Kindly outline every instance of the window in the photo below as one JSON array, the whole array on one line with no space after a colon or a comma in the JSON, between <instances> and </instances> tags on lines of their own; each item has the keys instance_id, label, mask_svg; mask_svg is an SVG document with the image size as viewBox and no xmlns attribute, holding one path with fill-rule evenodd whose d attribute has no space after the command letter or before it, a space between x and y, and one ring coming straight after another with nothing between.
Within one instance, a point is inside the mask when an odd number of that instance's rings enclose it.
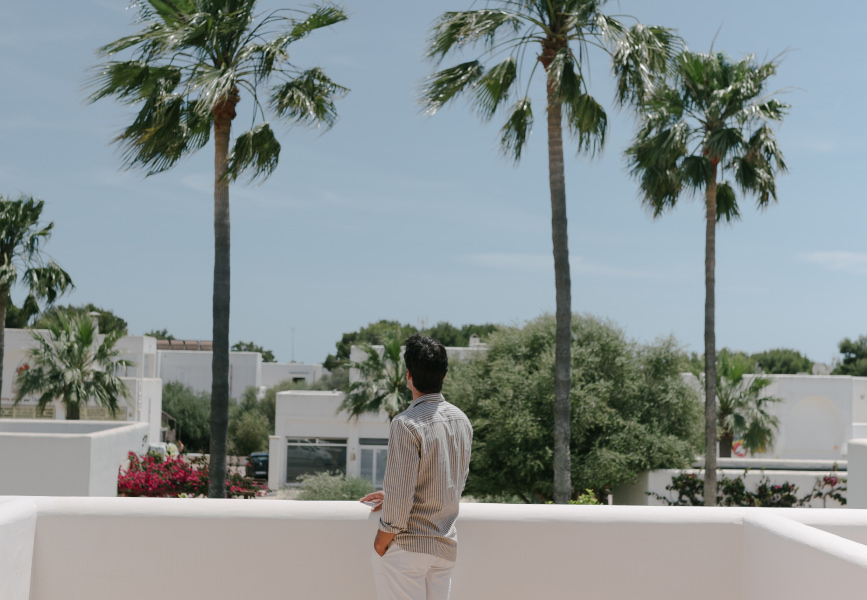
<instances>
[{"instance_id":1,"label":"window","mask_svg":"<svg viewBox=\"0 0 867 600\"><path fill-rule=\"evenodd\" d=\"M361 463L360 473L361 477L373 483L375 487L380 488L382 487L387 455L388 438L360 438Z\"/></svg>"},{"instance_id":2,"label":"window","mask_svg":"<svg viewBox=\"0 0 867 600\"><path fill-rule=\"evenodd\" d=\"M299 483L298 477L307 473L330 472L339 472L345 474L346 470L347 446L347 439L321 438L288 438L286 483Z\"/></svg>"}]
</instances>

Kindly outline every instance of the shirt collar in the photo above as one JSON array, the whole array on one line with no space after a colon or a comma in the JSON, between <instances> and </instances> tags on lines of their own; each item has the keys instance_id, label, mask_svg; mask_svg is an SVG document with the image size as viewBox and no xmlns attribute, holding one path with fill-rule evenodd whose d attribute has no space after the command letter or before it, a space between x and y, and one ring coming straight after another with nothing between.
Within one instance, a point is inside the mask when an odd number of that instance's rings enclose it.
<instances>
[{"instance_id":1,"label":"shirt collar","mask_svg":"<svg viewBox=\"0 0 867 600\"><path fill-rule=\"evenodd\" d=\"M440 393L433 393L429 394L426 394L413 401L410 406L414 406L423 402L434 401L444 401L444 396Z\"/></svg>"}]
</instances>

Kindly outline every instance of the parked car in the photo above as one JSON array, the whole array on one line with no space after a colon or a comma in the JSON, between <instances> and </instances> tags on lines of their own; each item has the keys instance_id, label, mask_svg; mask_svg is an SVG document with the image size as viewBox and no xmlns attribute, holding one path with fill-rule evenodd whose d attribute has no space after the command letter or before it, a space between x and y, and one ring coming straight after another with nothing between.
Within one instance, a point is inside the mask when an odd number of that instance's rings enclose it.
<instances>
[{"instance_id":1,"label":"parked car","mask_svg":"<svg viewBox=\"0 0 867 600\"><path fill-rule=\"evenodd\" d=\"M269 452L253 452L247 460L246 469L246 476L261 479L268 479L269 461Z\"/></svg>"}]
</instances>

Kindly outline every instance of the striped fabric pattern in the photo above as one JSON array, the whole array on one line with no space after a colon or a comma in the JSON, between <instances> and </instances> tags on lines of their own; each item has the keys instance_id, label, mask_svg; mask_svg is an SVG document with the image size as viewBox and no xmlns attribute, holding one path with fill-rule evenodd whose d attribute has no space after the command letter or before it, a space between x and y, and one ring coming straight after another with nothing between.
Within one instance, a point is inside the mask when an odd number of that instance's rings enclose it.
<instances>
[{"instance_id":1,"label":"striped fabric pattern","mask_svg":"<svg viewBox=\"0 0 867 600\"><path fill-rule=\"evenodd\" d=\"M391 423L383 488L385 495L379 529L395 535L394 543L405 551L429 554L452 561L457 559L457 536L455 522L458 516L460 499L468 475L473 431L469 420L461 410L446 401L440 393L423 395L414 401L407 410L395 417Z\"/></svg>"}]
</instances>

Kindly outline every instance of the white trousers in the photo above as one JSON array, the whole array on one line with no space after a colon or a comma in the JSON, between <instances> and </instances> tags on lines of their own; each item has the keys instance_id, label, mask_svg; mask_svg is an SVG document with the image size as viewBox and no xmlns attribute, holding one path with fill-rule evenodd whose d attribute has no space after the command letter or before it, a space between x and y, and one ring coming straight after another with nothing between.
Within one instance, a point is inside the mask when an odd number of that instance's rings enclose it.
<instances>
[{"instance_id":1,"label":"white trousers","mask_svg":"<svg viewBox=\"0 0 867 600\"><path fill-rule=\"evenodd\" d=\"M392 541L384 556L380 557L373 549L371 558L378 600L448 600L450 591L451 576L455 563L432 555L405 551Z\"/></svg>"}]
</instances>

